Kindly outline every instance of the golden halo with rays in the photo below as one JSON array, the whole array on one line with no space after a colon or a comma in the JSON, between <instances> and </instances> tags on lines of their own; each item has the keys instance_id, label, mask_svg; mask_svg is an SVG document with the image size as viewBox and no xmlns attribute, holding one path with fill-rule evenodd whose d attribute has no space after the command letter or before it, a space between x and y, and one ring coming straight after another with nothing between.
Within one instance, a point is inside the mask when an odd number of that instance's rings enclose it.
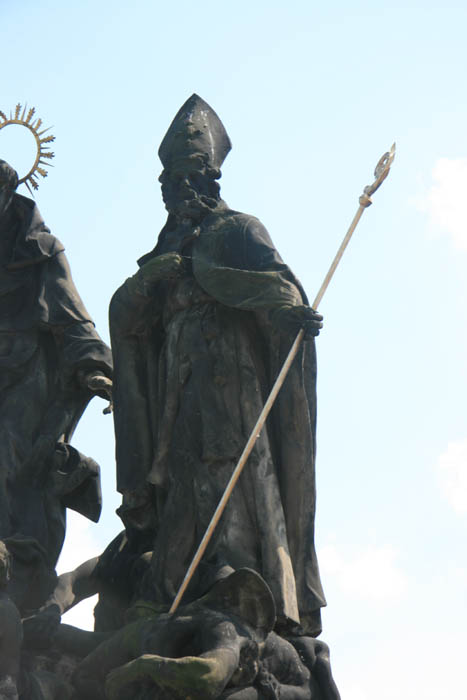
<instances>
[{"instance_id":1,"label":"golden halo with rays","mask_svg":"<svg viewBox=\"0 0 467 700\"><path fill-rule=\"evenodd\" d=\"M35 139L37 147L36 157L33 165L27 174L19 179L18 185L24 183L32 195L31 187L36 191L39 186L36 176L36 170L43 178L47 177L47 172L43 166L49 167L53 167L49 161L53 158L55 154L49 150L48 144L55 140L55 136L42 136L53 127L51 127L38 131L42 125L42 120L33 118L35 114L35 107L31 107L26 115L27 105L23 108L21 116L20 116L22 105L18 103L15 108L14 117L11 111L8 119L4 112L0 111L0 130L9 125L20 125L26 127L33 135Z\"/></svg>"}]
</instances>

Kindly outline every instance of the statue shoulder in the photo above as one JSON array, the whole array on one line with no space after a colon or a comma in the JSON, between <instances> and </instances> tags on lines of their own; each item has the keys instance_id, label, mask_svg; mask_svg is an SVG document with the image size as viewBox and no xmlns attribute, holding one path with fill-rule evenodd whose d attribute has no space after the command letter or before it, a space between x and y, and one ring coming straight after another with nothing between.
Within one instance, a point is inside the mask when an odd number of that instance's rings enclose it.
<instances>
[{"instance_id":1,"label":"statue shoulder","mask_svg":"<svg viewBox=\"0 0 467 700\"><path fill-rule=\"evenodd\" d=\"M218 238L218 244L222 240L223 244L237 248L252 247L260 245L274 250L274 245L266 228L258 218L253 215L225 208L210 215L202 228L202 232L205 238L210 237Z\"/></svg>"},{"instance_id":2,"label":"statue shoulder","mask_svg":"<svg viewBox=\"0 0 467 700\"><path fill-rule=\"evenodd\" d=\"M207 228L219 228L242 229L253 227L253 228L258 227L265 228L258 218L252 215L241 212L226 207L212 213L206 220Z\"/></svg>"},{"instance_id":3,"label":"statue shoulder","mask_svg":"<svg viewBox=\"0 0 467 700\"><path fill-rule=\"evenodd\" d=\"M206 263L210 267L226 267L253 271L278 270L285 267L265 227L257 217L226 208L218 212L214 212L205 220L199 237L193 249L194 266L197 273Z\"/></svg>"},{"instance_id":4,"label":"statue shoulder","mask_svg":"<svg viewBox=\"0 0 467 700\"><path fill-rule=\"evenodd\" d=\"M54 258L65 250L60 240L50 233L50 229L46 226L37 206L34 201L15 193L13 201L13 208L17 233L12 259L8 265L8 269L14 270L43 262Z\"/></svg>"}]
</instances>

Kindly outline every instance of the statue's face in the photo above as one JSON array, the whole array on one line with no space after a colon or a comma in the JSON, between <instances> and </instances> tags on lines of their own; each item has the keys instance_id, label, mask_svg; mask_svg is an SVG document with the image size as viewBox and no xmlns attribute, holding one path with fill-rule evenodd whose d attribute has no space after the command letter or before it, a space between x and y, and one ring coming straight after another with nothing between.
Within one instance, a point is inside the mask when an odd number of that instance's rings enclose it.
<instances>
[{"instance_id":1,"label":"statue's face","mask_svg":"<svg viewBox=\"0 0 467 700\"><path fill-rule=\"evenodd\" d=\"M0 216L2 216L7 209L12 199L13 193L9 187L5 184L0 184Z\"/></svg>"},{"instance_id":2,"label":"statue's face","mask_svg":"<svg viewBox=\"0 0 467 700\"><path fill-rule=\"evenodd\" d=\"M164 170L159 178L161 185L162 197L167 209L170 211L176 210L177 206L180 202L196 199L197 193L193 177L193 173L187 172L182 173Z\"/></svg>"},{"instance_id":3,"label":"statue's face","mask_svg":"<svg viewBox=\"0 0 467 700\"><path fill-rule=\"evenodd\" d=\"M164 170L159 179L161 183L162 197L167 211L181 218L196 219L209 209L203 201L203 191L205 187L205 174L198 169L178 169L172 168L169 170Z\"/></svg>"},{"instance_id":4,"label":"statue's face","mask_svg":"<svg viewBox=\"0 0 467 700\"><path fill-rule=\"evenodd\" d=\"M194 154L188 156L181 156L173 159L171 163L164 169L159 179L162 191L162 195L166 208L169 212L181 217L196 218L202 212L206 210L206 204L203 198L207 193L207 181L206 168L203 156Z\"/></svg>"}]
</instances>

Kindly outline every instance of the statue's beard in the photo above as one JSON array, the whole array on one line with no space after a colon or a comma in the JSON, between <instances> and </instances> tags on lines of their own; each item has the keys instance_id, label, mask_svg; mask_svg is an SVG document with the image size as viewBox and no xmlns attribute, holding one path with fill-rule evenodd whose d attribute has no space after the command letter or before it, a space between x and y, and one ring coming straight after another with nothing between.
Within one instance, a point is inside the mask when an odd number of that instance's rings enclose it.
<instances>
[{"instance_id":1,"label":"statue's beard","mask_svg":"<svg viewBox=\"0 0 467 700\"><path fill-rule=\"evenodd\" d=\"M194 221L200 221L217 206L217 200L211 197L199 194L194 190L189 191L189 198L175 200L166 202L166 209L180 221L187 219ZM188 193L184 192L185 197Z\"/></svg>"}]
</instances>

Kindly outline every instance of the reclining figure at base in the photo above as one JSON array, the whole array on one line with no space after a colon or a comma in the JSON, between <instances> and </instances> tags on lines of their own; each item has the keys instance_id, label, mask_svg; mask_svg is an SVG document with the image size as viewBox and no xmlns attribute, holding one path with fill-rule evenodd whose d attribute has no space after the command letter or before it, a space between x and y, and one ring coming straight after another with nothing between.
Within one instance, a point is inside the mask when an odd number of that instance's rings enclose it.
<instances>
[{"instance_id":1,"label":"reclining figure at base","mask_svg":"<svg viewBox=\"0 0 467 700\"><path fill-rule=\"evenodd\" d=\"M206 700L218 698L233 700L255 700L280 697L284 700L340 700L331 675L328 649L323 642L307 637L285 640L272 632L276 621L274 601L269 587L257 573L248 569L241 569L216 583L207 594L198 600L180 608L176 614L163 613L138 619L112 634L102 643L102 634L88 632L60 624L54 642L70 651L82 649L95 647L78 665L73 676L76 700L97 700L104 697L110 700L175 700ZM147 616L149 608L138 604L132 611L141 611Z\"/></svg>"}]
</instances>

